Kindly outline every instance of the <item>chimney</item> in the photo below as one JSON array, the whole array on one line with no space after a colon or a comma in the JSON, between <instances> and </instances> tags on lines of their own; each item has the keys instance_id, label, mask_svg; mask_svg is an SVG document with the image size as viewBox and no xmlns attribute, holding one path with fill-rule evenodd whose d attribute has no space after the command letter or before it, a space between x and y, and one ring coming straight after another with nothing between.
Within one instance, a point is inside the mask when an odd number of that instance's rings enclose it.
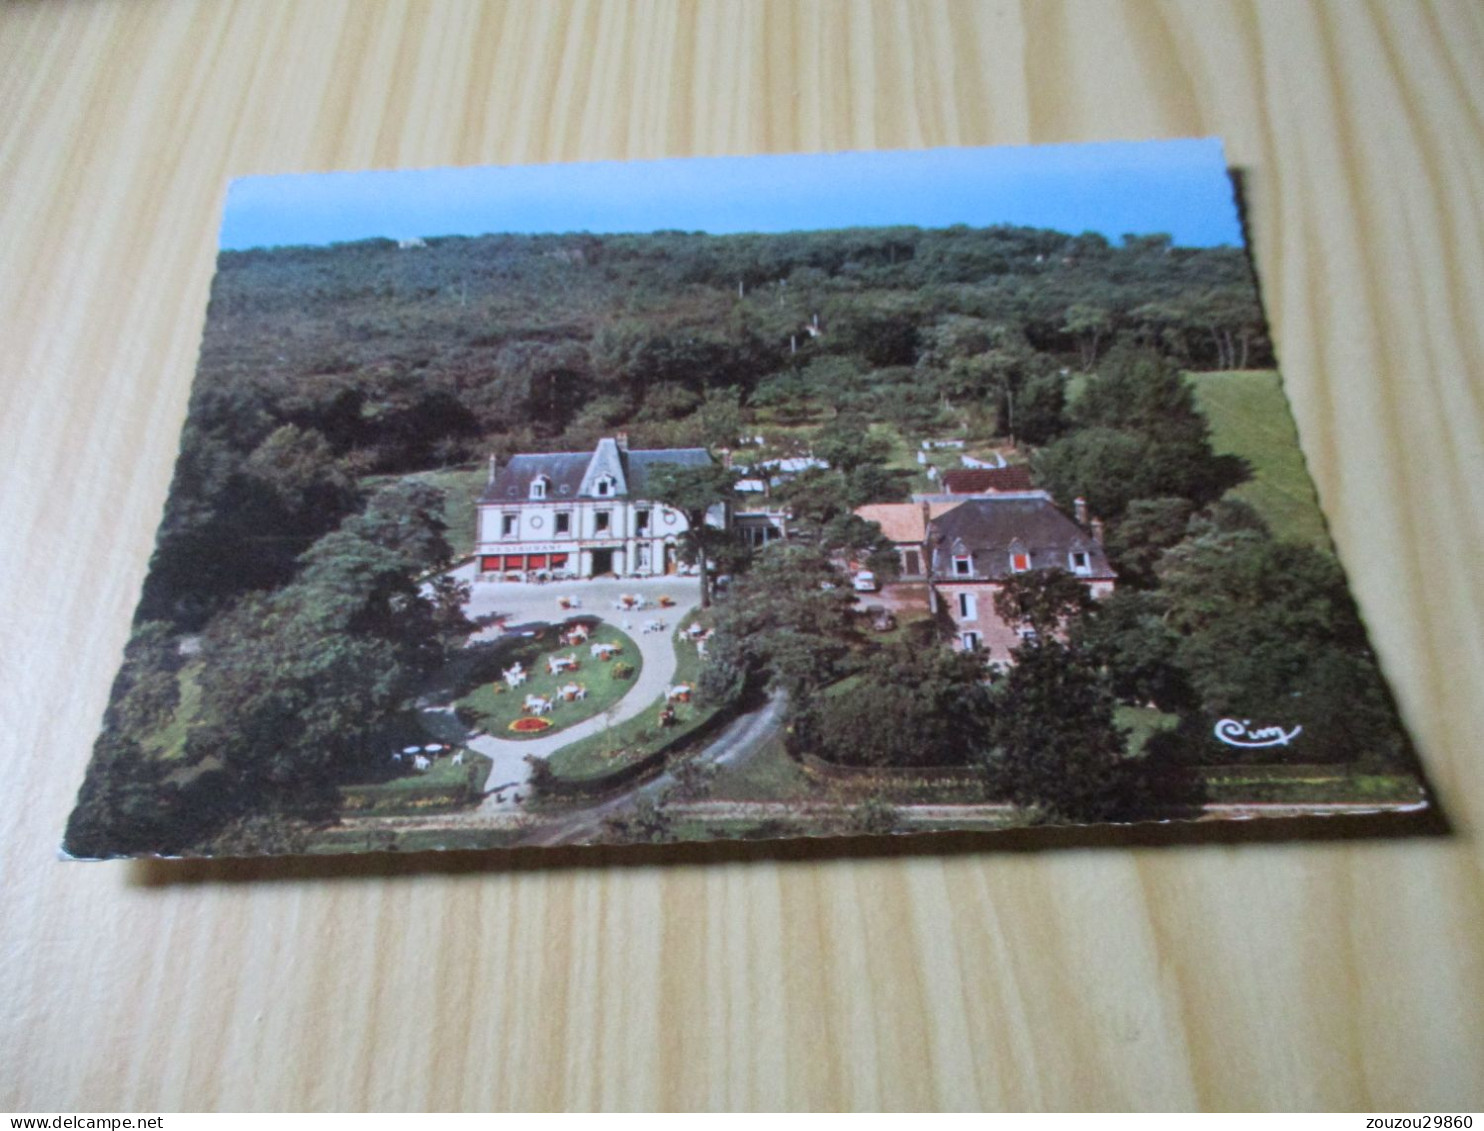
<instances>
[{"instance_id":1,"label":"chimney","mask_svg":"<svg viewBox=\"0 0 1484 1131\"><path fill-rule=\"evenodd\" d=\"M627 431L617 432L615 439L617 446L620 451L627 452L629 449L629 437Z\"/></svg>"},{"instance_id":2,"label":"chimney","mask_svg":"<svg viewBox=\"0 0 1484 1131\"><path fill-rule=\"evenodd\" d=\"M1104 522L1100 519L1092 519L1090 526L1091 537L1100 545L1104 542Z\"/></svg>"},{"instance_id":3,"label":"chimney","mask_svg":"<svg viewBox=\"0 0 1484 1131\"><path fill-rule=\"evenodd\" d=\"M495 482L497 471L497 458L492 454L489 459L488 484L492 486Z\"/></svg>"},{"instance_id":4,"label":"chimney","mask_svg":"<svg viewBox=\"0 0 1484 1131\"><path fill-rule=\"evenodd\" d=\"M1074 499L1074 514L1076 522L1081 526L1087 528L1089 521L1089 515L1087 502L1085 498L1079 496Z\"/></svg>"}]
</instances>

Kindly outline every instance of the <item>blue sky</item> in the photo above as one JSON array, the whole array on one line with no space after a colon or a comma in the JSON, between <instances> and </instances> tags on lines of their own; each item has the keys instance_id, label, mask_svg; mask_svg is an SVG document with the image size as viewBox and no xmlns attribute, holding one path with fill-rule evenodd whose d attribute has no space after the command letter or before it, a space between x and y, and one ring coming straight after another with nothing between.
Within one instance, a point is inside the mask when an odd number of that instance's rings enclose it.
<instances>
[{"instance_id":1,"label":"blue sky","mask_svg":"<svg viewBox=\"0 0 1484 1131\"><path fill-rule=\"evenodd\" d=\"M1220 141L1213 139L707 158L555 165L474 167L246 177L229 188L220 239L222 248L329 243L377 237L401 238L497 232L644 232L665 229L716 233L763 232L902 224L924 226L1017 224L1073 232L1098 231L1115 240L1124 233L1168 232L1184 246L1241 245L1240 228Z\"/></svg>"}]
</instances>

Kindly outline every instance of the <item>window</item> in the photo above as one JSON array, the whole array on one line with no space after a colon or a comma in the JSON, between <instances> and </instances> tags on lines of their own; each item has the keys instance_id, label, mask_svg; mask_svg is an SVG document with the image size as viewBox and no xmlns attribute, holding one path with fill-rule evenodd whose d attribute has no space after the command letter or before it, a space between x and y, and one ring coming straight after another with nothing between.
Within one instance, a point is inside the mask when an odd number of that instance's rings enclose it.
<instances>
[{"instance_id":1,"label":"window","mask_svg":"<svg viewBox=\"0 0 1484 1131\"><path fill-rule=\"evenodd\" d=\"M1084 551L1072 551L1069 555L1070 566L1073 572L1079 574L1087 574L1091 572L1089 555Z\"/></svg>"},{"instance_id":2,"label":"window","mask_svg":"<svg viewBox=\"0 0 1484 1131\"><path fill-rule=\"evenodd\" d=\"M559 512L554 515L555 521L555 533L558 535L565 535L570 533L571 521L571 516L570 512Z\"/></svg>"},{"instance_id":3,"label":"window","mask_svg":"<svg viewBox=\"0 0 1484 1131\"><path fill-rule=\"evenodd\" d=\"M981 647L981 638L979 633L970 631L960 634L960 642L964 651L975 652L979 651Z\"/></svg>"},{"instance_id":4,"label":"window","mask_svg":"<svg viewBox=\"0 0 1484 1131\"><path fill-rule=\"evenodd\" d=\"M604 510L595 512L595 532L602 533L609 531L611 519L611 512Z\"/></svg>"},{"instance_id":5,"label":"window","mask_svg":"<svg viewBox=\"0 0 1484 1131\"><path fill-rule=\"evenodd\" d=\"M953 557L953 571L955 576L972 576L972 559L970 555L961 555Z\"/></svg>"},{"instance_id":6,"label":"window","mask_svg":"<svg viewBox=\"0 0 1484 1131\"><path fill-rule=\"evenodd\" d=\"M596 494L601 497L606 497L610 495L615 481L611 477L603 476L596 481L595 488Z\"/></svg>"},{"instance_id":7,"label":"window","mask_svg":"<svg viewBox=\"0 0 1484 1131\"><path fill-rule=\"evenodd\" d=\"M545 499L549 480L544 476L539 476L531 482L530 489L530 497L533 499Z\"/></svg>"},{"instance_id":8,"label":"window","mask_svg":"<svg viewBox=\"0 0 1484 1131\"><path fill-rule=\"evenodd\" d=\"M1024 627L1017 630L1020 640L1024 643L1033 643L1038 640L1038 634L1034 628Z\"/></svg>"},{"instance_id":9,"label":"window","mask_svg":"<svg viewBox=\"0 0 1484 1131\"><path fill-rule=\"evenodd\" d=\"M916 550L904 551L903 572L909 576L919 576L922 572L920 552Z\"/></svg>"},{"instance_id":10,"label":"window","mask_svg":"<svg viewBox=\"0 0 1484 1131\"><path fill-rule=\"evenodd\" d=\"M515 537L517 528L517 516L514 514L504 514L502 517L501 536L505 538Z\"/></svg>"},{"instance_id":11,"label":"window","mask_svg":"<svg viewBox=\"0 0 1484 1131\"><path fill-rule=\"evenodd\" d=\"M650 510L646 509L640 509L635 512L636 528L636 534L641 536L649 534L650 516Z\"/></svg>"},{"instance_id":12,"label":"window","mask_svg":"<svg viewBox=\"0 0 1484 1131\"><path fill-rule=\"evenodd\" d=\"M1010 569L1014 572L1027 572L1030 568L1030 559L1029 554L1023 551L1019 551L1011 553Z\"/></svg>"},{"instance_id":13,"label":"window","mask_svg":"<svg viewBox=\"0 0 1484 1131\"><path fill-rule=\"evenodd\" d=\"M977 600L974 595L961 592L958 596L959 619L970 620L977 618Z\"/></svg>"}]
</instances>

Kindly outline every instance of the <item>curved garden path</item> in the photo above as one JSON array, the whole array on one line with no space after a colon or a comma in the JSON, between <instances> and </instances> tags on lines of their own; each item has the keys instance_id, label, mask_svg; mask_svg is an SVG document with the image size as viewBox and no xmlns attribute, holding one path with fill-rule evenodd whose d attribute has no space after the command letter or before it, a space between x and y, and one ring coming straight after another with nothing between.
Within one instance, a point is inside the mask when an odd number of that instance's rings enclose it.
<instances>
[{"instance_id":1,"label":"curved garden path","mask_svg":"<svg viewBox=\"0 0 1484 1131\"><path fill-rule=\"evenodd\" d=\"M467 609L471 618L500 613L509 625L559 621L576 614L596 617L623 629L637 644L644 663L636 681L611 710L548 736L517 741L484 734L467 740L465 744L491 760L492 766L485 786L486 796L474 813L487 815L520 811L513 796L524 791L531 770L525 760L528 755L546 757L574 742L632 718L649 708L673 681L677 663L673 634L676 625L699 604L699 583L695 578L672 577L657 579L594 580L537 585L502 583L476 585ZM670 608L619 613L613 606L621 594L638 594L656 602L662 593L676 603ZM580 610L561 611L556 600L563 595L580 599ZM668 624L665 632L643 633L642 624L657 617Z\"/></svg>"}]
</instances>

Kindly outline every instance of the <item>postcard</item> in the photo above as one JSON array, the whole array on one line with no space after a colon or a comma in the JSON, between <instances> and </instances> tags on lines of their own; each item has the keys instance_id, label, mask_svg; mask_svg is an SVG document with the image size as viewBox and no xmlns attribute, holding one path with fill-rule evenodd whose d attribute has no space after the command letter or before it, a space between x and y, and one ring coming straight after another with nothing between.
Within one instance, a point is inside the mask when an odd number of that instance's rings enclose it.
<instances>
[{"instance_id":1,"label":"postcard","mask_svg":"<svg viewBox=\"0 0 1484 1131\"><path fill-rule=\"evenodd\" d=\"M1219 141L1187 141L252 177L230 186L201 353L173 483L121 668L63 846L72 858L319 853L822 836L1415 810L1429 802L1332 545L1298 446Z\"/></svg>"}]
</instances>

